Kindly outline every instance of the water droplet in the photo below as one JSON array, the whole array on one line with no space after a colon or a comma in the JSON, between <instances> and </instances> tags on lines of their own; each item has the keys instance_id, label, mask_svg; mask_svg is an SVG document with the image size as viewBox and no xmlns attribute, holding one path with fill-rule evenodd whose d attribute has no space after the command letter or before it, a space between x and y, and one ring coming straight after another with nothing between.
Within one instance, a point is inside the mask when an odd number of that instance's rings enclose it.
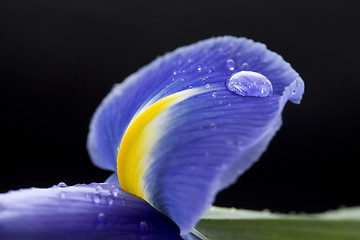
<instances>
[{"instance_id":1,"label":"water droplet","mask_svg":"<svg viewBox=\"0 0 360 240\"><path fill-rule=\"evenodd\" d=\"M188 60L188 63L191 63L192 61L192 59L190 57Z\"/></svg>"},{"instance_id":2,"label":"water droplet","mask_svg":"<svg viewBox=\"0 0 360 240\"><path fill-rule=\"evenodd\" d=\"M202 68L200 66L196 69L200 72L202 71Z\"/></svg>"},{"instance_id":3,"label":"water droplet","mask_svg":"<svg viewBox=\"0 0 360 240\"><path fill-rule=\"evenodd\" d=\"M148 235L151 233L151 228L148 222L146 221L142 221L139 223L138 230L139 235L147 236Z\"/></svg>"},{"instance_id":4,"label":"water droplet","mask_svg":"<svg viewBox=\"0 0 360 240\"><path fill-rule=\"evenodd\" d=\"M215 98L217 94L215 93L217 92L213 92L212 95L213 98Z\"/></svg>"},{"instance_id":5,"label":"water droplet","mask_svg":"<svg viewBox=\"0 0 360 240\"><path fill-rule=\"evenodd\" d=\"M110 189L110 191L111 195L115 197L119 197L120 195L121 190L120 189L118 186L112 186Z\"/></svg>"},{"instance_id":6,"label":"water droplet","mask_svg":"<svg viewBox=\"0 0 360 240\"><path fill-rule=\"evenodd\" d=\"M103 227L105 224L106 219L106 215L102 212L98 214L96 220L96 226L99 227Z\"/></svg>"},{"instance_id":7,"label":"water droplet","mask_svg":"<svg viewBox=\"0 0 360 240\"><path fill-rule=\"evenodd\" d=\"M175 71L174 70L173 75L176 75L178 73Z\"/></svg>"},{"instance_id":8,"label":"water droplet","mask_svg":"<svg viewBox=\"0 0 360 240\"><path fill-rule=\"evenodd\" d=\"M60 197L61 199L65 199L67 194L65 191L61 191L60 193Z\"/></svg>"},{"instance_id":9,"label":"water droplet","mask_svg":"<svg viewBox=\"0 0 360 240\"><path fill-rule=\"evenodd\" d=\"M113 205L114 200L113 196L109 196L107 199L108 205Z\"/></svg>"},{"instance_id":10,"label":"water droplet","mask_svg":"<svg viewBox=\"0 0 360 240\"><path fill-rule=\"evenodd\" d=\"M67 184L63 182L60 182L57 186L60 188L66 188L67 186Z\"/></svg>"},{"instance_id":11,"label":"water droplet","mask_svg":"<svg viewBox=\"0 0 360 240\"><path fill-rule=\"evenodd\" d=\"M94 194L92 197L93 202L97 204L101 202L101 195L99 194Z\"/></svg>"},{"instance_id":12,"label":"water droplet","mask_svg":"<svg viewBox=\"0 0 360 240\"><path fill-rule=\"evenodd\" d=\"M226 62L226 67L229 69L227 70L233 71L235 68L235 61L232 59L228 59Z\"/></svg>"},{"instance_id":13,"label":"water droplet","mask_svg":"<svg viewBox=\"0 0 360 240\"><path fill-rule=\"evenodd\" d=\"M182 83L185 79L183 78L181 78Z\"/></svg>"},{"instance_id":14,"label":"water droplet","mask_svg":"<svg viewBox=\"0 0 360 240\"><path fill-rule=\"evenodd\" d=\"M100 192L99 193L103 190L101 186L99 185L95 188L96 192Z\"/></svg>"},{"instance_id":15,"label":"water droplet","mask_svg":"<svg viewBox=\"0 0 360 240\"><path fill-rule=\"evenodd\" d=\"M216 124L215 123L211 123L210 126L211 129L216 129Z\"/></svg>"},{"instance_id":16,"label":"water droplet","mask_svg":"<svg viewBox=\"0 0 360 240\"><path fill-rule=\"evenodd\" d=\"M192 89L194 87L190 86L189 85L188 89Z\"/></svg>"},{"instance_id":17,"label":"water droplet","mask_svg":"<svg viewBox=\"0 0 360 240\"><path fill-rule=\"evenodd\" d=\"M264 76L262 74L250 71L241 71L232 75L227 83L227 87L229 91L242 96L265 97L271 96L273 92L273 88L271 82Z\"/></svg>"},{"instance_id":18,"label":"water droplet","mask_svg":"<svg viewBox=\"0 0 360 240\"><path fill-rule=\"evenodd\" d=\"M242 64L240 68L242 71L248 71L250 67L248 63L247 64L246 62Z\"/></svg>"},{"instance_id":19,"label":"water droplet","mask_svg":"<svg viewBox=\"0 0 360 240\"><path fill-rule=\"evenodd\" d=\"M206 85L205 83L205 88L210 88L210 84L208 82Z\"/></svg>"},{"instance_id":20,"label":"water droplet","mask_svg":"<svg viewBox=\"0 0 360 240\"><path fill-rule=\"evenodd\" d=\"M230 107L230 106L233 104L229 103L226 105Z\"/></svg>"}]
</instances>

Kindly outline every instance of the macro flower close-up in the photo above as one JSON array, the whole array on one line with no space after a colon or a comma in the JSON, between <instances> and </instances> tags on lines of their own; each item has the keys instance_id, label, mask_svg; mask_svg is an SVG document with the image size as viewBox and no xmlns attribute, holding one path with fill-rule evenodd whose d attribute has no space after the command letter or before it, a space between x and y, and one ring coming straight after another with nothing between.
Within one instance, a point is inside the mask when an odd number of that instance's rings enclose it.
<instances>
[{"instance_id":1,"label":"macro flower close-up","mask_svg":"<svg viewBox=\"0 0 360 240\"><path fill-rule=\"evenodd\" d=\"M62 229L66 232L56 233L59 237L69 237L113 239L124 236L128 239L137 239L139 235L158 239L176 236L177 229L171 220L179 227L181 237L187 237L214 201L217 193L232 183L260 157L281 125L281 113L287 101L299 103L304 91L304 84L301 78L281 56L266 49L265 45L247 39L226 36L213 38L180 48L157 59L114 87L97 109L90 124L87 147L93 163L99 167L116 172L108 180L109 184L78 185L69 188L63 183L49 189L33 189L10 192L0 197L1 210L0 217L1 235L16 239L33 235L38 239L54 237L54 232Z\"/></svg>"},{"instance_id":2,"label":"macro flower close-up","mask_svg":"<svg viewBox=\"0 0 360 240\"><path fill-rule=\"evenodd\" d=\"M0 6L6 13L2 14L6 28L5 41L0 50L0 77L5 80L6 94L3 130L5 140L0 183L0 240L176 240L341 240L355 240L360 238L360 210L356 185L356 168L353 153L356 143L351 136L357 136L355 125L357 113L353 92L357 83L352 83L352 58L345 57L349 69L328 65L330 46L347 47L333 34L328 43L318 36L317 19L307 18L305 22L298 22L294 8L285 4L282 8L252 3L241 4L233 2L231 8L213 0L202 6L153 3L96 3L75 1L71 3L24 3ZM337 8L324 4L299 3L295 5L325 17ZM244 11L240 13L234 10L238 7ZM334 56L340 56L335 47ZM350 51L341 51L344 56Z\"/></svg>"}]
</instances>

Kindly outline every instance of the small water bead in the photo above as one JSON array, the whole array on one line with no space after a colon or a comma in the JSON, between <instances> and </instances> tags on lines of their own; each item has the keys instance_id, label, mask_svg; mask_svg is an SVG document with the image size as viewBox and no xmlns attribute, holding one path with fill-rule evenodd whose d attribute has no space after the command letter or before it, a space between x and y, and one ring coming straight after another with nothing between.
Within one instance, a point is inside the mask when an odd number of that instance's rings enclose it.
<instances>
[{"instance_id":1,"label":"small water bead","mask_svg":"<svg viewBox=\"0 0 360 240\"><path fill-rule=\"evenodd\" d=\"M233 74L230 78L227 83L227 87L229 91L238 95L245 96L262 97L266 97L271 96L273 92L273 88L271 82L264 76L262 74L250 71L240 71L240 72Z\"/></svg>"},{"instance_id":2,"label":"small water bead","mask_svg":"<svg viewBox=\"0 0 360 240\"><path fill-rule=\"evenodd\" d=\"M109 206L113 205L114 201L114 197L112 196L108 196L107 201L107 202Z\"/></svg>"},{"instance_id":3,"label":"small water bead","mask_svg":"<svg viewBox=\"0 0 360 240\"><path fill-rule=\"evenodd\" d=\"M67 186L67 184L63 182L60 182L57 186L57 187L62 188L66 188Z\"/></svg>"},{"instance_id":4,"label":"small water bead","mask_svg":"<svg viewBox=\"0 0 360 240\"><path fill-rule=\"evenodd\" d=\"M101 202L101 195L99 194L94 194L92 197L93 202L97 204Z\"/></svg>"},{"instance_id":5,"label":"small water bead","mask_svg":"<svg viewBox=\"0 0 360 240\"><path fill-rule=\"evenodd\" d=\"M105 224L106 219L106 215L102 212L98 214L96 220L96 226L99 227L103 227Z\"/></svg>"},{"instance_id":6,"label":"small water bead","mask_svg":"<svg viewBox=\"0 0 360 240\"><path fill-rule=\"evenodd\" d=\"M240 70L244 71L248 71L250 67L248 63L244 62L246 63L244 63L240 66Z\"/></svg>"},{"instance_id":7,"label":"small water bead","mask_svg":"<svg viewBox=\"0 0 360 240\"><path fill-rule=\"evenodd\" d=\"M138 230L139 235L147 236L148 235L151 233L151 228L148 222L146 221L142 221L139 223Z\"/></svg>"},{"instance_id":8,"label":"small water bead","mask_svg":"<svg viewBox=\"0 0 360 240\"><path fill-rule=\"evenodd\" d=\"M216 130L216 124L215 123L211 123L210 126L210 128L214 130L215 128Z\"/></svg>"},{"instance_id":9,"label":"small water bead","mask_svg":"<svg viewBox=\"0 0 360 240\"><path fill-rule=\"evenodd\" d=\"M99 185L95 188L96 192L102 193L100 192L103 190L101 186Z\"/></svg>"},{"instance_id":10,"label":"small water bead","mask_svg":"<svg viewBox=\"0 0 360 240\"><path fill-rule=\"evenodd\" d=\"M212 95L213 99L214 98L217 96L216 92L213 92Z\"/></svg>"},{"instance_id":11,"label":"small water bead","mask_svg":"<svg viewBox=\"0 0 360 240\"><path fill-rule=\"evenodd\" d=\"M191 89L194 87L190 86L187 88L191 90Z\"/></svg>"},{"instance_id":12,"label":"small water bead","mask_svg":"<svg viewBox=\"0 0 360 240\"><path fill-rule=\"evenodd\" d=\"M200 66L196 69L200 72L202 71L202 68Z\"/></svg>"},{"instance_id":13,"label":"small water bead","mask_svg":"<svg viewBox=\"0 0 360 240\"><path fill-rule=\"evenodd\" d=\"M210 88L210 84L206 83L208 84L205 84L205 88Z\"/></svg>"},{"instance_id":14,"label":"small water bead","mask_svg":"<svg viewBox=\"0 0 360 240\"><path fill-rule=\"evenodd\" d=\"M226 62L226 67L229 69L227 70L233 71L235 68L235 61L232 59L228 59Z\"/></svg>"},{"instance_id":15,"label":"small water bead","mask_svg":"<svg viewBox=\"0 0 360 240\"><path fill-rule=\"evenodd\" d=\"M110 189L110 191L111 195L115 197L119 197L121 192L120 188L117 186L112 186Z\"/></svg>"}]
</instances>

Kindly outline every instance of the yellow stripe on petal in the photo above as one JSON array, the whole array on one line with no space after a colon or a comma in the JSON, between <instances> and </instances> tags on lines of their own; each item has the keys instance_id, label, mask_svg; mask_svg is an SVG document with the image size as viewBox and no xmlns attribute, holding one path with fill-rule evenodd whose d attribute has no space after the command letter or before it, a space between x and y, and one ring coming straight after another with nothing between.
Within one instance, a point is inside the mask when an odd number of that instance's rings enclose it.
<instances>
[{"instance_id":1,"label":"yellow stripe on petal","mask_svg":"<svg viewBox=\"0 0 360 240\"><path fill-rule=\"evenodd\" d=\"M201 88L181 91L166 97L154 103L146 109L141 111L140 114L136 115L129 125L122 140L119 150L117 160L117 171L120 184L123 190L129 192L147 200L146 194L143 184L142 179L146 170L151 163L149 162L150 156L149 157L150 151L154 146L162 135L162 130L158 127L163 127L162 117L157 117L171 107L195 95L202 93L206 91L204 88L200 87Z\"/></svg>"}]
</instances>

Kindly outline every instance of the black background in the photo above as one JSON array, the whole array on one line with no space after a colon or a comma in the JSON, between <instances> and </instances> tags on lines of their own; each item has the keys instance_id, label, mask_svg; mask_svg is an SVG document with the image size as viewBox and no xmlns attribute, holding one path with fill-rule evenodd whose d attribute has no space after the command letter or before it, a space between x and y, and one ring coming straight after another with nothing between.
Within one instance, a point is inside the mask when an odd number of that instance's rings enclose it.
<instances>
[{"instance_id":1,"label":"black background","mask_svg":"<svg viewBox=\"0 0 360 240\"><path fill-rule=\"evenodd\" d=\"M236 184L218 195L216 204L224 206L253 209L269 209L282 212L297 211L315 212L342 206L360 205L359 172L359 126L360 94L359 59L360 55L359 38L359 7L356 1L270 1L264 0L238 1L113 1L73 0L69 1L1 0L0 5L0 62L1 94L1 151L0 192L27 187L48 187L61 181L71 184L103 181L111 174L93 166L87 154L85 146L89 121L97 106L113 85L157 57L180 46L214 36L225 35L245 36L267 44L270 49L279 53L298 71L305 81L306 89L302 105L288 104L283 114L284 124L259 162L243 175Z\"/></svg>"}]
</instances>

